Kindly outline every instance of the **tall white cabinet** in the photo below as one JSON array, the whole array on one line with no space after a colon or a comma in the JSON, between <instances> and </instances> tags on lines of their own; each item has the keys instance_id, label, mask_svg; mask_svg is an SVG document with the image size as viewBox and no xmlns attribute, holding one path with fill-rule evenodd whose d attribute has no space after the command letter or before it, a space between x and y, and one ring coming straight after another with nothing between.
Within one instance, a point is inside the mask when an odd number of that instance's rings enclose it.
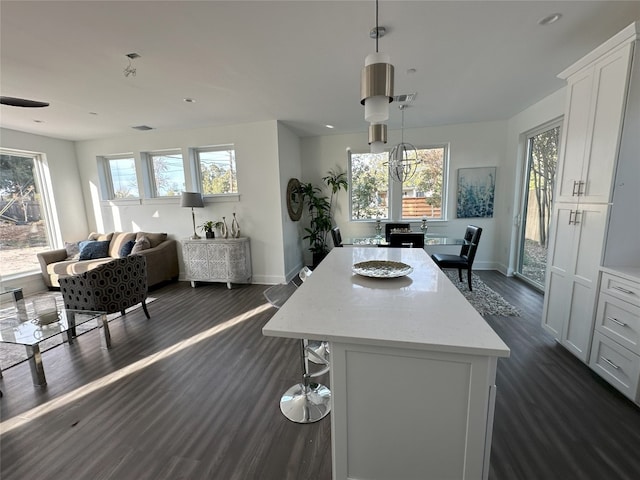
<instances>
[{"instance_id":1,"label":"tall white cabinet","mask_svg":"<svg viewBox=\"0 0 640 480\"><path fill-rule=\"evenodd\" d=\"M561 73L559 77L567 80L567 99L563 132L557 173L555 201L551 226L544 308L542 324L570 351L586 364L589 358L592 342L600 271L609 239L625 233L607 231L613 207L612 202L616 188L616 170L625 168L624 163L638 161L638 156L623 159L619 157L621 134L625 126L632 64L639 61L637 52L638 24L634 23L614 37ZM640 222L640 206L635 206L636 224ZM638 178L629 180L640 187Z\"/></svg>"}]
</instances>

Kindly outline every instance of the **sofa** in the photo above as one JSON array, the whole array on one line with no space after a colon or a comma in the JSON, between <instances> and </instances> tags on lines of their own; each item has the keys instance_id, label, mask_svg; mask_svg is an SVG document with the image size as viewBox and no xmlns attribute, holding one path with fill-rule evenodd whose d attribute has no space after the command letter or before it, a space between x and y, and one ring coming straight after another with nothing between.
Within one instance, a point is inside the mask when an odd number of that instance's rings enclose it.
<instances>
[{"instance_id":1,"label":"sofa","mask_svg":"<svg viewBox=\"0 0 640 480\"><path fill-rule=\"evenodd\" d=\"M149 287L178 278L179 270L176 240L167 238L167 233L133 232L111 232L106 234L96 233L90 234L87 240L65 244L65 248L44 252L37 254L45 284L50 289L60 287L59 278L62 277L81 274L112 260L134 254L142 255L146 258L147 270L147 283Z\"/></svg>"}]
</instances>

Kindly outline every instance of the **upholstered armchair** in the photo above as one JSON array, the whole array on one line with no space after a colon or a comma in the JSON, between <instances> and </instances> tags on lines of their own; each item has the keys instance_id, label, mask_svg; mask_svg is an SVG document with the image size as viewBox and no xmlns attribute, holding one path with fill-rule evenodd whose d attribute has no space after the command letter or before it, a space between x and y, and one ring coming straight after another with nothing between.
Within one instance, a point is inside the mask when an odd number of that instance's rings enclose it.
<instances>
[{"instance_id":1,"label":"upholstered armchair","mask_svg":"<svg viewBox=\"0 0 640 480\"><path fill-rule=\"evenodd\" d=\"M148 287L147 280L146 258L142 255L132 255L116 259L98 266L82 274L59 278L60 289L66 309L102 311L109 313L121 312L124 316L125 309L141 302L146 317L150 318L146 303Z\"/></svg>"}]
</instances>

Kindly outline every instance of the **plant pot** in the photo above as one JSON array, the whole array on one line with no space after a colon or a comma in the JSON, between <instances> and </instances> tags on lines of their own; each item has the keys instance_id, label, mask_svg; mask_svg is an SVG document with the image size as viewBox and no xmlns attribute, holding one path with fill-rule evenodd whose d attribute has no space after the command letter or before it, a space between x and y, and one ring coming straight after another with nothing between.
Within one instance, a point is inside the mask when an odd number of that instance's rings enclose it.
<instances>
[{"instance_id":1,"label":"plant pot","mask_svg":"<svg viewBox=\"0 0 640 480\"><path fill-rule=\"evenodd\" d=\"M312 264L313 262L312 268L315 269L319 264L328 254L328 252L324 252L320 253L313 253L312 256Z\"/></svg>"},{"instance_id":2,"label":"plant pot","mask_svg":"<svg viewBox=\"0 0 640 480\"><path fill-rule=\"evenodd\" d=\"M215 233L212 231L206 231L205 234L206 238L209 239L214 239L215 237Z\"/></svg>"}]
</instances>

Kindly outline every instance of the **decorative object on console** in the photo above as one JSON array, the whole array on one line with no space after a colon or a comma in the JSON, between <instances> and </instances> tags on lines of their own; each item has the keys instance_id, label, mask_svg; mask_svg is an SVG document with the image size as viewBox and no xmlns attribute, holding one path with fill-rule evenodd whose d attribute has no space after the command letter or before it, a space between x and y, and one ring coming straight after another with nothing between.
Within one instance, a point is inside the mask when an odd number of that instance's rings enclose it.
<instances>
[{"instance_id":1,"label":"decorative object on console","mask_svg":"<svg viewBox=\"0 0 640 480\"><path fill-rule=\"evenodd\" d=\"M226 217L223 216L222 219L221 232L221 236L226 239L229 235L229 231L228 227L226 223Z\"/></svg>"},{"instance_id":2,"label":"decorative object on console","mask_svg":"<svg viewBox=\"0 0 640 480\"><path fill-rule=\"evenodd\" d=\"M381 237L382 235L382 229L383 229L381 221L379 217L376 219L375 232L376 230L376 235L377 237Z\"/></svg>"},{"instance_id":3,"label":"decorative object on console","mask_svg":"<svg viewBox=\"0 0 640 480\"><path fill-rule=\"evenodd\" d=\"M231 236L234 238L239 238L240 236L240 228L236 218L236 214L234 211L233 216L233 218L231 226Z\"/></svg>"},{"instance_id":4,"label":"decorative object on console","mask_svg":"<svg viewBox=\"0 0 640 480\"><path fill-rule=\"evenodd\" d=\"M209 220L209 221L204 222L199 228L204 232L207 239L211 239L215 238L215 231L214 233L215 228L219 228L222 224L222 222Z\"/></svg>"},{"instance_id":5,"label":"decorative object on console","mask_svg":"<svg viewBox=\"0 0 640 480\"><path fill-rule=\"evenodd\" d=\"M421 222L420 229L423 233L426 233L428 228L427 222L427 218L425 217L423 217Z\"/></svg>"},{"instance_id":6,"label":"decorative object on console","mask_svg":"<svg viewBox=\"0 0 640 480\"><path fill-rule=\"evenodd\" d=\"M193 231L193 235L190 239L200 239L201 237L197 235L196 230L195 218L195 214L193 208L203 208L204 206L202 194L198 192L182 192L181 203L181 207L190 207L192 212Z\"/></svg>"}]
</instances>

